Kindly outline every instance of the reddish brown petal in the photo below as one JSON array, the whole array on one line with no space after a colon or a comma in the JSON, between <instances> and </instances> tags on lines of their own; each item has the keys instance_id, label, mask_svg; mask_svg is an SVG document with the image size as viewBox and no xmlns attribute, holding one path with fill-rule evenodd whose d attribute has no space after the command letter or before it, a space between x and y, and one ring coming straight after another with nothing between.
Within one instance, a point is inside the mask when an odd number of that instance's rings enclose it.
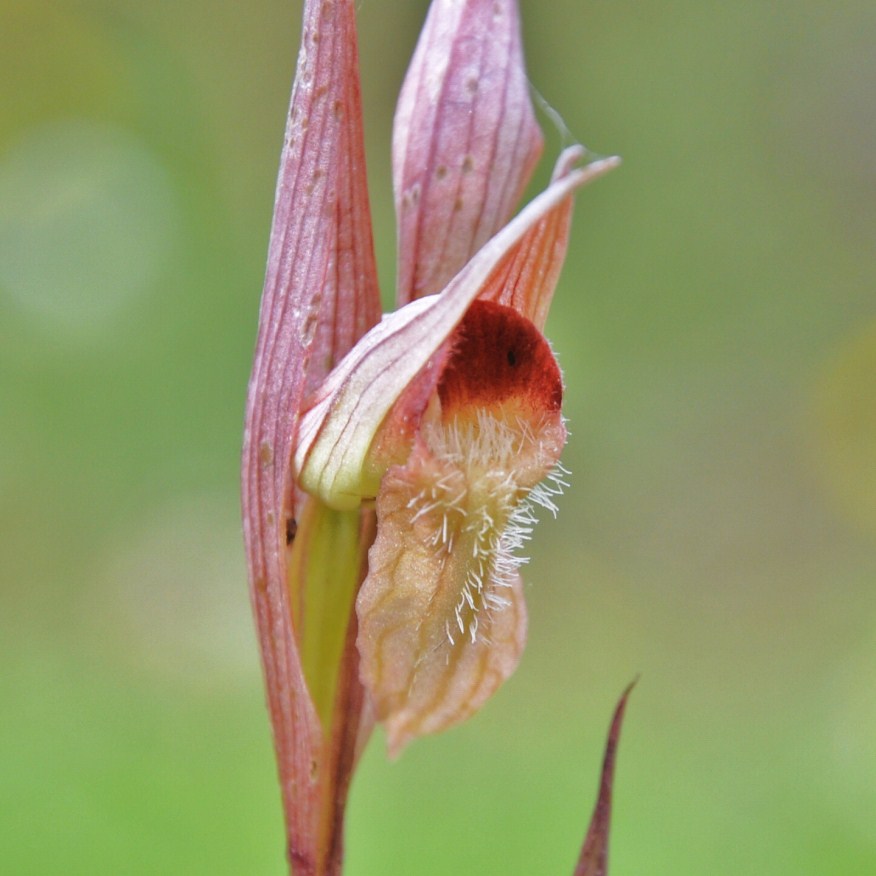
<instances>
[{"instance_id":1,"label":"reddish brown petal","mask_svg":"<svg viewBox=\"0 0 876 876\"><path fill-rule=\"evenodd\" d=\"M442 294L420 299L387 316L358 343L309 400L296 437L295 464L300 479L308 491L321 497L326 503L340 509L356 507L363 497L374 497L382 470L368 454L379 430L399 398L435 356L470 307L529 230L580 187L615 166L616 160L609 159L573 170L550 185L484 245L450 282Z\"/></svg>"},{"instance_id":2,"label":"reddish brown petal","mask_svg":"<svg viewBox=\"0 0 876 876\"><path fill-rule=\"evenodd\" d=\"M243 515L252 603L258 630L285 810L290 859L295 873L331 873L339 866L339 832L343 801L333 786L344 785L343 771L349 758L326 740L305 685L291 615L286 566L287 532L294 535L295 499L290 464L293 437L305 388L319 382L327 370L380 315L365 183L353 0L306 0L301 50L281 161L257 343L247 405L242 474ZM355 745L358 705L350 714L350 746Z\"/></svg>"},{"instance_id":3,"label":"reddish brown petal","mask_svg":"<svg viewBox=\"0 0 876 876\"><path fill-rule=\"evenodd\" d=\"M453 337L453 353L441 375L438 389L444 419L453 416L462 409L496 409L512 404L514 416L533 419L536 414L559 412L562 402L562 380L559 367L547 341L535 325L512 308L489 301L478 300L474 302Z\"/></svg>"},{"instance_id":4,"label":"reddish brown petal","mask_svg":"<svg viewBox=\"0 0 876 876\"><path fill-rule=\"evenodd\" d=\"M399 249L397 301L402 304L419 297L439 292L473 255L507 221L523 193L542 148L542 136L534 118L523 59L516 0L433 0L400 96L394 126L393 161Z\"/></svg>"},{"instance_id":5,"label":"reddish brown petal","mask_svg":"<svg viewBox=\"0 0 876 876\"><path fill-rule=\"evenodd\" d=\"M625 709L628 697L636 682L635 679L624 691L615 709L605 749L598 798L575 871L573 876L608 876L608 852L612 798L612 786L616 753Z\"/></svg>"}]
</instances>

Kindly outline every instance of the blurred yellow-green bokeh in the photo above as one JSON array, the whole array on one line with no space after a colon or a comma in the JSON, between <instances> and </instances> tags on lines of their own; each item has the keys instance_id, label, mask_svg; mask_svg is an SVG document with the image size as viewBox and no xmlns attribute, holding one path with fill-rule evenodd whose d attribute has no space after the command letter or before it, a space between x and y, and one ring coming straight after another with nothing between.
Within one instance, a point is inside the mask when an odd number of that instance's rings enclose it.
<instances>
[{"instance_id":1,"label":"blurred yellow-green bokeh","mask_svg":"<svg viewBox=\"0 0 876 876\"><path fill-rule=\"evenodd\" d=\"M572 437L564 459L573 476L558 519L539 526L528 568L531 641L518 674L475 720L387 762L377 733L353 785L348 834L348 874L570 874L592 805L604 733L617 694L640 671L620 751L612 851L612 876L735 874L873 876L876 868L876 4L862 0L638 3L522 0L529 76L575 137L599 154L621 153L625 165L578 197L572 247L548 328L565 372ZM3 0L0 25L0 866L3 874L283 874L282 821L242 559L237 482L244 396L254 338L277 164L297 46L301 2ZM382 285L390 293L394 262L389 150L393 103L426 6L425 0L360 0L359 9L369 159ZM547 119L548 162L564 141Z\"/></svg>"}]
</instances>

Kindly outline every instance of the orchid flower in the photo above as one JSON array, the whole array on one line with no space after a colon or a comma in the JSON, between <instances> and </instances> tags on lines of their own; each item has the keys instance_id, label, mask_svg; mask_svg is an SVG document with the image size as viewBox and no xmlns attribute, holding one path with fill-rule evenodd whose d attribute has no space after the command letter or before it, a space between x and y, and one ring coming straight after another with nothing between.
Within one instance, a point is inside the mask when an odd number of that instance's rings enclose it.
<instances>
[{"instance_id":1,"label":"orchid flower","mask_svg":"<svg viewBox=\"0 0 876 876\"><path fill-rule=\"evenodd\" d=\"M552 496L561 485L560 455L565 443L562 376L543 329L567 245L574 191L616 165L613 158L578 167L585 150L575 146L560 154L549 187L511 219L543 146L528 93L515 0L434 0L402 89L393 130L393 171L399 243L397 310L381 319L365 175L353 0L305 0L301 48L283 152L247 412L243 467L244 523L251 584L285 804L292 872L339 873L343 814L352 769L375 719L384 725L392 755L416 737L447 728L474 713L516 668L526 639L526 616L517 551L532 529L536 504L555 510Z\"/></svg>"}]
</instances>

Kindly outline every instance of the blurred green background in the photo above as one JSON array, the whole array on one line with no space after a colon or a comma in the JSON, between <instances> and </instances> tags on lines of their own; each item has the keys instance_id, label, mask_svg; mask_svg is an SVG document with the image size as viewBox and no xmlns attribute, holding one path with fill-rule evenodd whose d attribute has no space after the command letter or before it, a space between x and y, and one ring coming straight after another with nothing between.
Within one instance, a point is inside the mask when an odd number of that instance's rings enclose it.
<instances>
[{"instance_id":1,"label":"blurred green background","mask_svg":"<svg viewBox=\"0 0 876 876\"><path fill-rule=\"evenodd\" d=\"M622 153L625 166L579 196L571 251L548 329L566 373L572 437L564 459L574 476L558 520L540 525L527 571L532 638L519 673L467 726L413 745L397 763L387 762L378 733L354 782L348 832L348 874L570 874L593 801L604 735L616 695L640 671L620 751L612 852L612 876L747 873L870 876L876 872L876 403L876 5L863 0L656 4L523 0L529 76L576 136L597 153ZM0 28L0 745L0 871L11 874L284 874L280 808L242 558L237 486L241 425L283 128L297 45L301 2L4 0ZM388 149L394 100L426 6L425 0L361 0L359 7L370 171L383 287L391 291L394 261ZM549 165L561 138L546 122Z\"/></svg>"}]
</instances>

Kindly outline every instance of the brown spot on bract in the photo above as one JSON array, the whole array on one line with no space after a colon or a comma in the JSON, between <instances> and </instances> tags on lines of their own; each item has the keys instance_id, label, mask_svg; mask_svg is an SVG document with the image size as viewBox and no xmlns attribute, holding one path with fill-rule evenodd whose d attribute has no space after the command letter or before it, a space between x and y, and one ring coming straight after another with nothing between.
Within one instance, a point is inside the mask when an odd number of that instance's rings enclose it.
<instances>
[{"instance_id":1,"label":"brown spot on bract","mask_svg":"<svg viewBox=\"0 0 876 876\"><path fill-rule=\"evenodd\" d=\"M292 544L297 533L298 524L295 519L291 517L287 519L286 526L286 542L287 546Z\"/></svg>"},{"instance_id":2,"label":"brown spot on bract","mask_svg":"<svg viewBox=\"0 0 876 876\"><path fill-rule=\"evenodd\" d=\"M318 307L312 307L304 316L299 327L299 336L302 343L306 346L311 343L315 335L318 323L319 317Z\"/></svg>"}]
</instances>

